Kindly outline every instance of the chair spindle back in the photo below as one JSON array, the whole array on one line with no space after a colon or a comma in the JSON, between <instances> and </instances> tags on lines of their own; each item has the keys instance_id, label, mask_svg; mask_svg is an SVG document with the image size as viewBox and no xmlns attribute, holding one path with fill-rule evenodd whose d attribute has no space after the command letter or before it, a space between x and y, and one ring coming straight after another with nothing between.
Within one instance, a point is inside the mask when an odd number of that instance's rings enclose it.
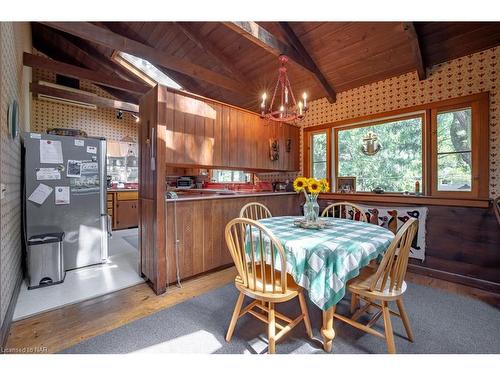
<instances>
[{"instance_id":1,"label":"chair spindle back","mask_svg":"<svg viewBox=\"0 0 500 375\"><path fill-rule=\"evenodd\" d=\"M381 292L387 289L391 292L395 290L400 290L402 287L407 268L411 245L418 229L418 220L414 218L410 218L399 230L382 259L375 276L369 288L373 291L377 291Z\"/></svg>"},{"instance_id":2,"label":"chair spindle back","mask_svg":"<svg viewBox=\"0 0 500 375\"><path fill-rule=\"evenodd\" d=\"M225 239L239 275L243 281L245 287L256 292L267 293L285 293L287 290L286 256L282 245L272 232L256 221L246 218L235 218L226 225L225 234ZM278 271L276 265L280 266Z\"/></svg>"},{"instance_id":3,"label":"chair spindle back","mask_svg":"<svg viewBox=\"0 0 500 375\"><path fill-rule=\"evenodd\" d=\"M253 220L258 220L272 217L270 210L264 205L260 203L256 202L250 202L241 208L239 218L247 218Z\"/></svg>"},{"instance_id":4,"label":"chair spindle back","mask_svg":"<svg viewBox=\"0 0 500 375\"><path fill-rule=\"evenodd\" d=\"M362 208L354 203L346 202L339 202L332 204L328 205L322 212L321 216L323 217L330 216L336 218L343 218L352 220L357 221L367 222L366 216Z\"/></svg>"}]
</instances>

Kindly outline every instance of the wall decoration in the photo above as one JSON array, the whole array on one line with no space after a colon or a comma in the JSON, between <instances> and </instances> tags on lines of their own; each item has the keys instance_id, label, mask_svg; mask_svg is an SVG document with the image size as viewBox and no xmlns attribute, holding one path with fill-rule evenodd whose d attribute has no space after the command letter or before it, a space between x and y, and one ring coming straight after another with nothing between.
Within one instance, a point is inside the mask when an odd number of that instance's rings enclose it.
<instances>
[{"instance_id":1,"label":"wall decoration","mask_svg":"<svg viewBox=\"0 0 500 375\"><path fill-rule=\"evenodd\" d=\"M271 139L269 140L270 148L270 159L271 161L275 161L279 160L279 143L278 139Z\"/></svg>"},{"instance_id":2,"label":"wall decoration","mask_svg":"<svg viewBox=\"0 0 500 375\"><path fill-rule=\"evenodd\" d=\"M390 230L395 234L404 223L411 217L418 219L418 227L416 235L412 243L410 251L410 257L421 260L425 260L425 253L426 243L425 239L426 235L426 220L428 211L427 207L384 207L359 204L359 205L364 211L370 223L384 227ZM354 213L350 212L350 216Z\"/></svg>"},{"instance_id":3,"label":"wall decoration","mask_svg":"<svg viewBox=\"0 0 500 375\"><path fill-rule=\"evenodd\" d=\"M380 150L382 146L379 142L378 137L375 133L370 132L365 136L364 136L362 140L363 144L361 147L361 151L366 155L368 156L372 156L378 153Z\"/></svg>"},{"instance_id":4,"label":"wall decoration","mask_svg":"<svg viewBox=\"0 0 500 375\"><path fill-rule=\"evenodd\" d=\"M337 177L336 190L337 192L346 193L352 193L356 192L356 177L350 176L348 177Z\"/></svg>"},{"instance_id":5,"label":"wall decoration","mask_svg":"<svg viewBox=\"0 0 500 375\"><path fill-rule=\"evenodd\" d=\"M490 100L489 134L490 154L490 173L489 190L491 199L500 195L500 156L499 89L500 46L479 52L436 65L428 69L428 78L419 82L416 72L412 72L342 92L338 93L336 103L331 103L325 98L310 102L308 114L301 123L305 127L330 123L409 107L488 91Z\"/></svg>"}]
</instances>

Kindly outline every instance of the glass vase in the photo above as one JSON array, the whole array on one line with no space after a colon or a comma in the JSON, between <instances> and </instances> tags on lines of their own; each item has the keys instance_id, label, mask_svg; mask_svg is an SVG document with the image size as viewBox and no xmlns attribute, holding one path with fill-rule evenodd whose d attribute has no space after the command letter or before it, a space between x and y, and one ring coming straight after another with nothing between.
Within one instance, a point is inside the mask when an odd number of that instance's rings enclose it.
<instances>
[{"instance_id":1,"label":"glass vase","mask_svg":"<svg viewBox=\"0 0 500 375\"><path fill-rule=\"evenodd\" d=\"M319 214L319 205L317 202L317 195L315 196L308 194L306 200L304 204L304 219L309 222L315 222L318 220Z\"/></svg>"}]
</instances>

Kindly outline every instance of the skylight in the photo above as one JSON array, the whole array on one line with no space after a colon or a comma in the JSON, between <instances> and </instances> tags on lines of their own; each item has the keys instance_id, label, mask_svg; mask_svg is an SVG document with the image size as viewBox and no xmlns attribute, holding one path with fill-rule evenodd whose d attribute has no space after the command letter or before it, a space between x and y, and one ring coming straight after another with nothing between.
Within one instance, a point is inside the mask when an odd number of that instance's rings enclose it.
<instances>
[{"instance_id":1,"label":"skylight","mask_svg":"<svg viewBox=\"0 0 500 375\"><path fill-rule=\"evenodd\" d=\"M156 83L176 89L180 90L181 86L176 82L169 77L162 71L148 61L144 59L135 56L124 52L119 52L119 56L143 73L149 78Z\"/></svg>"}]
</instances>

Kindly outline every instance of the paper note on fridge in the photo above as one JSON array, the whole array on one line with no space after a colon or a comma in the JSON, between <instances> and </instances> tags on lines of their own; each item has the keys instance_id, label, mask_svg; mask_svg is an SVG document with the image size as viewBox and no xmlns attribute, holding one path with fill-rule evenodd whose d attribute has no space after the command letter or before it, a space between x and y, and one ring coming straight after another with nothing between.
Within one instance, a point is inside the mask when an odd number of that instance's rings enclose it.
<instances>
[{"instance_id":1,"label":"paper note on fridge","mask_svg":"<svg viewBox=\"0 0 500 375\"><path fill-rule=\"evenodd\" d=\"M38 186L31 194L28 198L28 200L38 204L41 205L44 203L47 198L52 192L53 188L44 184L40 183Z\"/></svg>"},{"instance_id":2,"label":"paper note on fridge","mask_svg":"<svg viewBox=\"0 0 500 375\"><path fill-rule=\"evenodd\" d=\"M58 168L39 168L36 172L36 178L38 181L45 180L60 180L61 176L60 172Z\"/></svg>"},{"instance_id":3,"label":"paper note on fridge","mask_svg":"<svg viewBox=\"0 0 500 375\"><path fill-rule=\"evenodd\" d=\"M55 204L57 205L70 204L70 191L69 186L56 186L55 189Z\"/></svg>"},{"instance_id":4,"label":"paper note on fridge","mask_svg":"<svg viewBox=\"0 0 500 375\"><path fill-rule=\"evenodd\" d=\"M96 154L97 152L97 147L93 146L87 146L87 153Z\"/></svg>"},{"instance_id":5,"label":"paper note on fridge","mask_svg":"<svg viewBox=\"0 0 500 375\"><path fill-rule=\"evenodd\" d=\"M40 163L63 164L63 159L62 146L60 141L48 140L40 140Z\"/></svg>"}]
</instances>

